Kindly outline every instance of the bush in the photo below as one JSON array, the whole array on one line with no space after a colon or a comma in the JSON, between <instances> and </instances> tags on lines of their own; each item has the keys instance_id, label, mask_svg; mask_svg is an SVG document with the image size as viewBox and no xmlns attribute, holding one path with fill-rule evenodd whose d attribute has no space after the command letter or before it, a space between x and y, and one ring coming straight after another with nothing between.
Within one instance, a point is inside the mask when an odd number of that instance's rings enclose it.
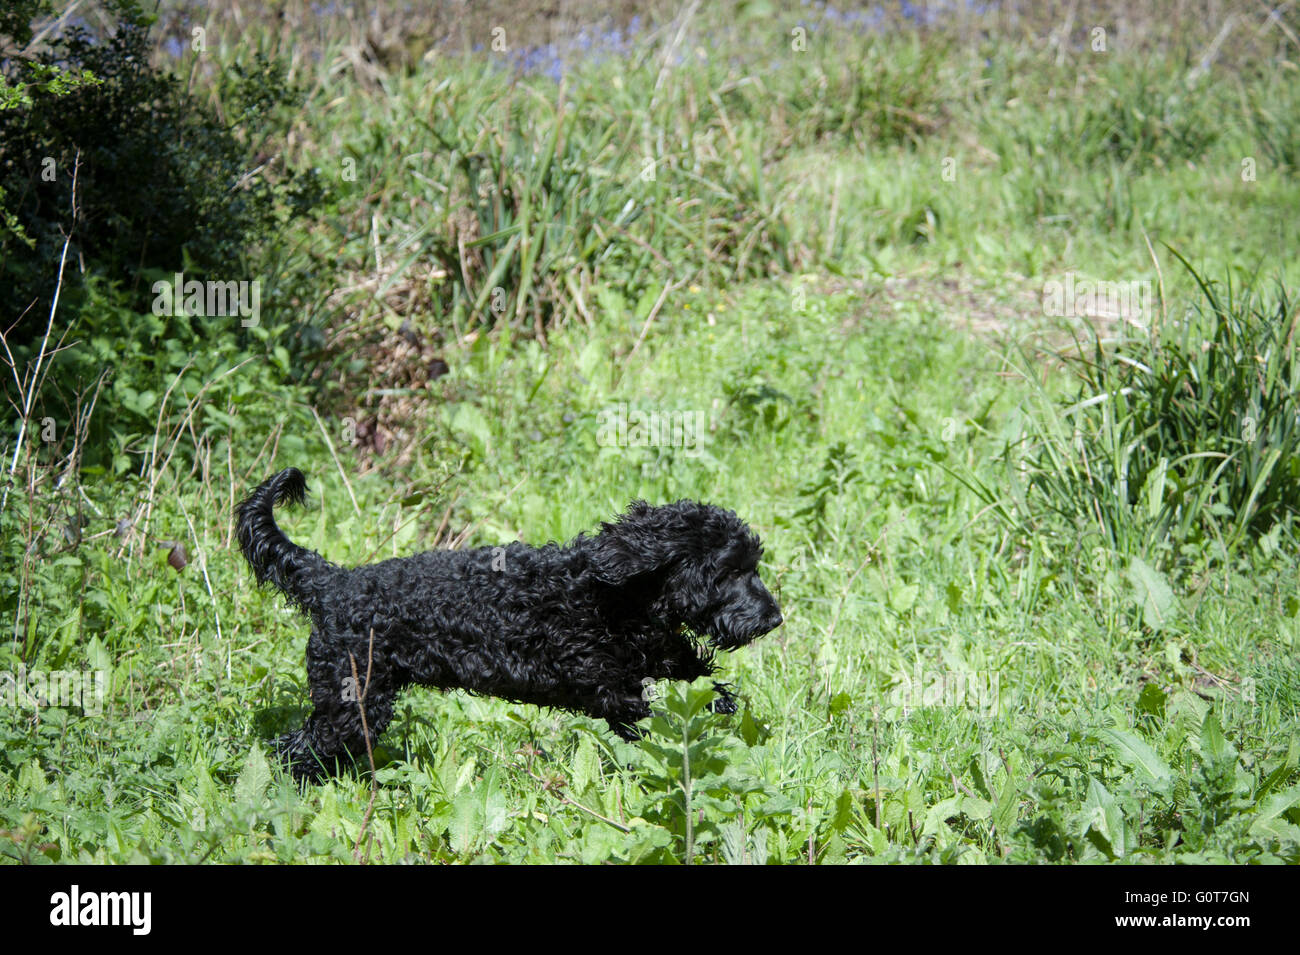
<instances>
[{"instance_id":1,"label":"bush","mask_svg":"<svg viewBox=\"0 0 1300 955\"><path fill-rule=\"evenodd\" d=\"M6 60L3 69L6 108L0 109L0 201L7 226L0 230L0 312L9 322L27 310L27 331L18 330L17 341L29 340L45 323L56 283L57 267L65 237L70 236L68 258L116 281L143 307L152 297L143 276L149 269L198 275L234 272L275 227L281 210L304 213L319 196L312 176L296 184L291 173L278 182L251 173L251 145L272 121L277 107L294 101L282 69L262 60L230 77L223 93L228 122L221 122L189 97L180 79L150 67L149 21L132 1L114 0L106 5L119 17L116 31L102 37L75 26L46 46ZM30 38L31 26L12 15L0 23L9 33L0 37L21 50ZM63 290L75 302L75 288Z\"/></svg>"},{"instance_id":2,"label":"bush","mask_svg":"<svg viewBox=\"0 0 1300 955\"><path fill-rule=\"evenodd\" d=\"M23 52L4 61L0 96L0 324L21 385L6 373L3 394L19 412L14 428L27 441L40 426L61 438L41 446L44 454L68 453L67 436L79 446L79 463L125 471L159 426L165 436L182 420L185 403L251 353L270 352L272 362L243 379L269 389L298 375L284 348L268 349L269 341L291 341L275 323L299 304L311 273L279 247L278 238L290 216L307 214L323 197L315 173L270 175L254 155L301 94L286 82L284 67L260 57L220 74L213 90L224 119L189 96L181 79L150 66L149 21L133 0L109 0L103 5L118 17L115 31L103 36L75 26L40 49L30 49L32 17L47 11L48 3L25 3L0 19L11 45ZM210 277L224 284L257 279L265 289L255 328L230 315L158 313L155 281L171 282L178 271L188 281ZM217 418L234 407L225 402L200 409L196 422L229 427ZM53 325L50 316L66 241L68 262ZM207 391L209 400L234 382Z\"/></svg>"}]
</instances>

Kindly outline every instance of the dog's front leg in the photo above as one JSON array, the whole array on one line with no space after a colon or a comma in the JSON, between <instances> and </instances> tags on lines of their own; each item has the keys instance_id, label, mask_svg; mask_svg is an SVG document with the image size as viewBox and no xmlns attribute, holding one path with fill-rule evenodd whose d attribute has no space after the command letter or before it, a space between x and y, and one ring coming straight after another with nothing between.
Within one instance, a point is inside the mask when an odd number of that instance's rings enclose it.
<instances>
[{"instance_id":1,"label":"dog's front leg","mask_svg":"<svg viewBox=\"0 0 1300 955\"><path fill-rule=\"evenodd\" d=\"M722 714L733 714L738 712L739 707L736 699L729 690L729 685L714 681L713 686L717 697L708 705L711 712Z\"/></svg>"}]
</instances>

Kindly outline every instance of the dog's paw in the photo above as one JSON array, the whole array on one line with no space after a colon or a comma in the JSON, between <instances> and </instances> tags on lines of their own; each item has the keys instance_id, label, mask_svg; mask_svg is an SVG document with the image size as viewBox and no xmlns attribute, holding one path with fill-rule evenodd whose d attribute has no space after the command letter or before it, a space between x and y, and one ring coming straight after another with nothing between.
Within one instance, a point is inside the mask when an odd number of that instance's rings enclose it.
<instances>
[{"instance_id":1,"label":"dog's paw","mask_svg":"<svg viewBox=\"0 0 1300 955\"><path fill-rule=\"evenodd\" d=\"M305 729L299 729L277 738L274 742L274 749L284 768L298 784L317 783L330 775L318 755L314 752L307 741Z\"/></svg>"},{"instance_id":2,"label":"dog's paw","mask_svg":"<svg viewBox=\"0 0 1300 955\"><path fill-rule=\"evenodd\" d=\"M728 685L714 682L714 687L717 697L709 705L710 712L727 715L734 714L740 710L736 698L728 691Z\"/></svg>"}]
</instances>

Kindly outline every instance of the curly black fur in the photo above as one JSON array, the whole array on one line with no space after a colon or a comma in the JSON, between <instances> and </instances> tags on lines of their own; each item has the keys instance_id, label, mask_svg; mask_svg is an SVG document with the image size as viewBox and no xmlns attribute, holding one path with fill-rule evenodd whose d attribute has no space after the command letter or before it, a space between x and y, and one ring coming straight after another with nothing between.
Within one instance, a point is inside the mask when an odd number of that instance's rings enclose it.
<instances>
[{"instance_id":1,"label":"curly black fur","mask_svg":"<svg viewBox=\"0 0 1300 955\"><path fill-rule=\"evenodd\" d=\"M780 609L757 575L761 541L729 510L684 500L657 508L637 500L616 523L603 523L599 534L535 548L521 543L463 551L432 551L347 570L290 541L274 521L274 505L302 501L307 489L303 473L289 467L260 485L237 509L240 546L259 583L270 582L310 617L313 626L307 647L307 670L314 709L303 727L277 740L278 751L297 778L315 779L334 769L337 757L365 758L361 699L372 746L392 717L395 695L409 684L454 689L600 716L624 738L638 735L633 723L649 715L646 684L660 679L691 680L714 673L713 650L739 648L783 623ZM716 711L735 712L734 699L717 683Z\"/></svg>"}]
</instances>

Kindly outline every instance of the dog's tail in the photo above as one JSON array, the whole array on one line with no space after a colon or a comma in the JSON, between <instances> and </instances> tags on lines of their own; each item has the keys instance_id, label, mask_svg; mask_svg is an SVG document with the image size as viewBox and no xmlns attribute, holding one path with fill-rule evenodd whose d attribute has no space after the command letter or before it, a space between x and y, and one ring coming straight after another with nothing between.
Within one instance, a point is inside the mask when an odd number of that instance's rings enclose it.
<instances>
[{"instance_id":1,"label":"dog's tail","mask_svg":"<svg viewBox=\"0 0 1300 955\"><path fill-rule=\"evenodd\" d=\"M306 479L297 468L286 468L268 479L239 504L237 511L237 532L241 549L259 584L269 581L308 613L316 607L315 593L320 586L321 577L337 569L318 554L290 541L274 521L273 510L275 506L286 502L301 503L307 491Z\"/></svg>"}]
</instances>

